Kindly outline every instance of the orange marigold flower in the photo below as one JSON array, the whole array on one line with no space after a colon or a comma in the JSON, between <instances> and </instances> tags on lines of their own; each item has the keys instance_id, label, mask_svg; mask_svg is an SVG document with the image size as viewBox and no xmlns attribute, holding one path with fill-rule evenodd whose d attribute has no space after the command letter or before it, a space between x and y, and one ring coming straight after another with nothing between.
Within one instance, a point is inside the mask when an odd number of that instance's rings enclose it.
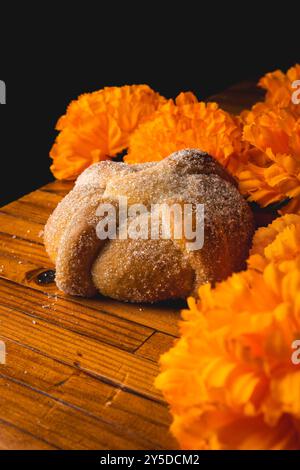
<instances>
[{"instance_id":1,"label":"orange marigold flower","mask_svg":"<svg viewBox=\"0 0 300 470\"><path fill-rule=\"evenodd\" d=\"M184 320L181 324L181 337L172 349L161 357L162 371L155 384L163 393L170 405L173 421L171 430L183 449L300 449L300 365L294 365L291 359L293 351L292 342L300 337L300 238L286 229L299 229L299 217L287 216L274 222L267 230L259 228L253 250L267 260L263 264L234 275L212 288L208 283L199 289L200 300L188 299L189 309L182 312Z\"/></svg>"},{"instance_id":2,"label":"orange marigold flower","mask_svg":"<svg viewBox=\"0 0 300 470\"><path fill-rule=\"evenodd\" d=\"M244 155L236 172L242 193L249 195L249 199L257 202L264 206L291 198L291 204L283 209L287 212L294 211L300 206L300 119L295 118L294 114L288 109L271 108L267 105L259 103L249 112L243 114L244 124L243 138L250 146L248 151Z\"/></svg>"},{"instance_id":3,"label":"orange marigold flower","mask_svg":"<svg viewBox=\"0 0 300 470\"><path fill-rule=\"evenodd\" d=\"M291 261L300 256L300 215L294 214L286 214L285 216L277 218L268 227L262 227L255 233L252 246L247 264L251 268L262 272L270 261L278 264L278 263Z\"/></svg>"},{"instance_id":4,"label":"orange marigold flower","mask_svg":"<svg viewBox=\"0 0 300 470\"><path fill-rule=\"evenodd\" d=\"M225 166L233 166L238 163L238 156L242 151L244 145L241 139L242 135L242 129L239 119L220 109L216 103L188 102L191 97L179 95L175 103L171 100L160 108L152 119L139 126L130 138L128 154L125 158L126 163L134 163L160 160L166 157L171 153L187 147L200 149L207 152L216 158Z\"/></svg>"},{"instance_id":5,"label":"orange marigold flower","mask_svg":"<svg viewBox=\"0 0 300 470\"><path fill-rule=\"evenodd\" d=\"M128 147L129 137L138 125L148 119L166 100L147 85L133 85L120 87L108 87L96 92L84 94L70 104L65 115L58 120L56 128L60 132L51 150L50 155L53 160L51 170L57 179L74 179L87 167L95 162L113 157Z\"/></svg>"},{"instance_id":6,"label":"orange marigold flower","mask_svg":"<svg viewBox=\"0 0 300 470\"><path fill-rule=\"evenodd\" d=\"M293 82L300 79L300 65L296 63L296 65L288 70L286 74L279 70L269 73L260 79L259 85L267 91L265 100L268 105L273 106L277 106L281 108L289 108L292 113L296 116L300 117L300 107L292 102L292 96L295 91L295 88L293 88Z\"/></svg>"}]
</instances>

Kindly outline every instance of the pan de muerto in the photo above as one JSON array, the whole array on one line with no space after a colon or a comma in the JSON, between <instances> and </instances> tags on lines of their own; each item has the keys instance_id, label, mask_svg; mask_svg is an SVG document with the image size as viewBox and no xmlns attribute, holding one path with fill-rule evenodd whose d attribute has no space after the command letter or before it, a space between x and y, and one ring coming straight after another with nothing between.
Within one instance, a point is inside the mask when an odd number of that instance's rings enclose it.
<instances>
[{"instance_id":1,"label":"pan de muerto","mask_svg":"<svg viewBox=\"0 0 300 470\"><path fill-rule=\"evenodd\" d=\"M247 204L238 191L232 178L220 164L206 153L193 149L187 149L175 153L159 162L131 165L109 161L100 162L92 165L79 176L73 189L59 204L47 222L44 236L47 252L56 266L56 283L61 290L71 295L90 296L99 293L120 300L135 302L154 302L167 299L184 298L191 294L196 295L200 284L219 281L244 267L254 230L252 214ZM201 226L204 231L204 245L195 250L183 230L181 237L175 236L176 229L183 222L185 205L189 208L190 219L193 229L197 228L196 207L204 207L204 219ZM163 230L166 220L160 216L156 238L151 235L151 208L161 206L183 208L179 219L170 210L170 236L166 237ZM115 209L117 225L114 236L104 239L99 238L98 227L109 227L108 215L98 211L102 203ZM147 211L129 213L120 220L120 200L125 200L129 208L134 204L143 204ZM130 236L130 227L137 225L147 227L142 236ZM121 232L127 236L118 236Z\"/></svg>"}]
</instances>

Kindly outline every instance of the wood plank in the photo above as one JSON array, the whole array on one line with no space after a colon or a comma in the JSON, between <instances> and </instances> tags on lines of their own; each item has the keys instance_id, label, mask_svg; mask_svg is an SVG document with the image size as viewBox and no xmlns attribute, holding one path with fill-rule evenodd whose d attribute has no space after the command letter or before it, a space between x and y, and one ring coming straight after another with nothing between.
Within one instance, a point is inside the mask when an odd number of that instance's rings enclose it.
<instances>
[{"instance_id":1,"label":"wood plank","mask_svg":"<svg viewBox=\"0 0 300 470\"><path fill-rule=\"evenodd\" d=\"M74 303L83 308L93 309L98 312L113 315L123 320L127 320L131 322L175 336L178 336L178 321L180 318L180 307L186 305L181 302L173 304L169 306L159 304L151 306L140 304L130 304L118 302L108 298L100 297L96 297L93 299L84 299L77 297L70 297L58 290L55 284L42 285L36 284L36 275L44 270L45 267L34 265L26 261L22 261L19 265L18 259L7 257L0 253L0 277L17 283L24 286L29 286L33 289L43 292L53 298L67 300L70 304L70 309L77 311L77 306L73 307Z\"/></svg>"},{"instance_id":2,"label":"wood plank","mask_svg":"<svg viewBox=\"0 0 300 470\"><path fill-rule=\"evenodd\" d=\"M34 285L36 281L36 277L38 273L45 271L45 269L53 269L54 266L49 262L47 266L38 265L25 260L22 260L15 256L13 254L9 255L0 251L0 277L10 280L23 285ZM54 294L58 292L58 290L54 284L48 284L47 287L47 292ZM45 291L39 285L35 286L40 290Z\"/></svg>"},{"instance_id":3,"label":"wood plank","mask_svg":"<svg viewBox=\"0 0 300 470\"><path fill-rule=\"evenodd\" d=\"M123 429L119 429L109 423L100 420L83 412L78 408L69 407L63 401L54 399L46 394L42 394L30 387L25 387L16 381L8 379L0 374L0 419L12 424L59 448L66 449L139 449L147 448L142 443L138 443L135 437L129 432L125 433Z\"/></svg>"},{"instance_id":4,"label":"wood plank","mask_svg":"<svg viewBox=\"0 0 300 470\"><path fill-rule=\"evenodd\" d=\"M135 351L153 333L152 329L143 326L97 310L86 307L83 309L80 304L72 303L62 298L55 296L51 296L37 290L17 285L3 279L0 285L0 304L4 307L9 307L30 316L33 319L42 319L46 321L75 332L128 351Z\"/></svg>"},{"instance_id":5,"label":"wood plank","mask_svg":"<svg viewBox=\"0 0 300 470\"><path fill-rule=\"evenodd\" d=\"M179 333L178 322L180 318L180 309L186 307L186 303L182 301L166 303L159 303L151 305L143 304L134 304L118 302L108 298L101 298L101 307L99 302L99 298L97 297L91 299L79 300L80 303L84 302L87 305L96 308L98 304L100 309L109 312L128 320L139 323L154 329L177 337Z\"/></svg>"},{"instance_id":6,"label":"wood plank","mask_svg":"<svg viewBox=\"0 0 300 470\"><path fill-rule=\"evenodd\" d=\"M19 218L41 224L45 224L48 218L62 198L62 196L51 192L46 193L40 190L37 190L33 192L28 194L17 200L12 202L7 205L2 207L0 211L9 214Z\"/></svg>"},{"instance_id":7,"label":"wood plank","mask_svg":"<svg viewBox=\"0 0 300 470\"><path fill-rule=\"evenodd\" d=\"M66 364L75 366L103 380L108 380L116 385L122 385L125 389L155 401L163 402L160 392L154 387L154 380L158 373L158 365L152 362L125 351L103 343L45 321L41 319L36 320L29 316L7 307L0 306L1 330L1 339L10 339L48 355Z\"/></svg>"},{"instance_id":8,"label":"wood plank","mask_svg":"<svg viewBox=\"0 0 300 470\"><path fill-rule=\"evenodd\" d=\"M17 427L10 423L0 420L0 450L55 450L55 447L42 440L38 439L34 436Z\"/></svg>"},{"instance_id":9,"label":"wood plank","mask_svg":"<svg viewBox=\"0 0 300 470\"><path fill-rule=\"evenodd\" d=\"M14 379L23 384L31 387L54 398L59 399L92 415L110 423L120 428L129 429L139 442L143 442L152 448L170 448L176 446L167 429L170 422L167 407L128 392L119 387L98 380L72 366L68 366L58 361L11 341L7 341L7 364L1 368L0 372L8 378Z\"/></svg>"},{"instance_id":10,"label":"wood plank","mask_svg":"<svg viewBox=\"0 0 300 470\"><path fill-rule=\"evenodd\" d=\"M19 218L7 213L0 212L0 232L9 235L14 238L18 237L18 238L27 240L38 244L43 245L43 236L44 224L37 223Z\"/></svg>"},{"instance_id":11,"label":"wood plank","mask_svg":"<svg viewBox=\"0 0 300 470\"><path fill-rule=\"evenodd\" d=\"M174 344L177 339L173 336L159 332L155 332L136 350L135 354L141 357L143 357L156 363L158 362L161 355L165 352L169 350Z\"/></svg>"},{"instance_id":12,"label":"wood plank","mask_svg":"<svg viewBox=\"0 0 300 470\"><path fill-rule=\"evenodd\" d=\"M18 264L28 261L33 264L37 266L44 267L54 267L48 256L43 246L39 244L18 238L14 238L10 235L4 233L0 233L0 251L2 254L10 256L18 260Z\"/></svg>"},{"instance_id":13,"label":"wood plank","mask_svg":"<svg viewBox=\"0 0 300 470\"><path fill-rule=\"evenodd\" d=\"M53 211L61 200L63 195L52 192L45 191L41 188L34 191L30 193L25 195L17 201L24 203L25 204L37 206L42 212L48 213Z\"/></svg>"},{"instance_id":14,"label":"wood plank","mask_svg":"<svg viewBox=\"0 0 300 470\"><path fill-rule=\"evenodd\" d=\"M54 193L61 196L62 197L66 195L74 186L74 182L72 181L63 181L55 180L41 187L40 190L52 193Z\"/></svg>"}]
</instances>

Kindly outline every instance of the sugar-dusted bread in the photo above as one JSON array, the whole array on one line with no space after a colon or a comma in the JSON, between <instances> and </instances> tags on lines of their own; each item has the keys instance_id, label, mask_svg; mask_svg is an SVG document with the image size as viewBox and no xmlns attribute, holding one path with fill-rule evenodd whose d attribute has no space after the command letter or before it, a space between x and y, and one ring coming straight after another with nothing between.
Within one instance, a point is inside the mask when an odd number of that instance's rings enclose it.
<instances>
[{"instance_id":1,"label":"sugar-dusted bread","mask_svg":"<svg viewBox=\"0 0 300 470\"><path fill-rule=\"evenodd\" d=\"M116 162L106 161L94 164L82 173L77 180L74 188L59 204L46 224L44 240L48 254L56 266L56 283L61 290L71 295L90 296L98 293L117 299L134 302L154 302L167 299L184 298L191 294L196 295L199 285L224 279L234 271L242 269L250 246L253 233L253 221L252 214L247 204L236 188L235 182L220 164L207 154L195 149L187 149L175 153L160 162L132 165ZM95 231L101 217L95 214L100 203L110 203L118 209L119 196L126 196L129 204L141 203L150 209L151 205L159 203L174 204L204 204L204 244L202 249L190 250L186 238L176 239L172 230L170 239L118 239L100 240ZM150 217L149 213L144 213L141 218ZM176 219L171 219L175 230Z\"/></svg>"}]
</instances>

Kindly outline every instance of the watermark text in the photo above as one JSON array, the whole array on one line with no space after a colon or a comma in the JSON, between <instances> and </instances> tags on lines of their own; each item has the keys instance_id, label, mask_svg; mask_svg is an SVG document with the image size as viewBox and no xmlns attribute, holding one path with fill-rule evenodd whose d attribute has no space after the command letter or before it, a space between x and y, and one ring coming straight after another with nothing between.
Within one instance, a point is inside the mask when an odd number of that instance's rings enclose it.
<instances>
[{"instance_id":1,"label":"watermark text","mask_svg":"<svg viewBox=\"0 0 300 470\"><path fill-rule=\"evenodd\" d=\"M295 90L292 94L292 95L291 99L293 104L297 105L300 104L300 80L297 80L293 81L292 85L291 85L294 90L295 88Z\"/></svg>"},{"instance_id":2,"label":"watermark text","mask_svg":"<svg viewBox=\"0 0 300 470\"><path fill-rule=\"evenodd\" d=\"M4 81L2 80L0 80L0 104L6 104L6 85Z\"/></svg>"},{"instance_id":3,"label":"watermark text","mask_svg":"<svg viewBox=\"0 0 300 470\"><path fill-rule=\"evenodd\" d=\"M291 356L291 360L294 365L299 365L300 363L300 339L296 340L294 340L291 346L294 351Z\"/></svg>"},{"instance_id":4,"label":"watermark text","mask_svg":"<svg viewBox=\"0 0 300 470\"><path fill-rule=\"evenodd\" d=\"M101 203L98 207L96 214L100 219L97 225L96 230L98 238L102 240L111 239L133 239L154 240L163 239L186 240L186 250L191 251L202 249L204 242L204 204L184 203L185 204L176 203L172 204L162 203L151 204L151 208L147 208L144 204L135 204L129 205L126 196L120 196L116 205L109 203Z\"/></svg>"},{"instance_id":5,"label":"watermark text","mask_svg":"<svg viewBox=\"0 0 300 470\"><path fill-rule=\"evenodd\" d=\"M0 365L6 363L6 346L4 342L0 340Z\"/></svg>"}]
</instances>

